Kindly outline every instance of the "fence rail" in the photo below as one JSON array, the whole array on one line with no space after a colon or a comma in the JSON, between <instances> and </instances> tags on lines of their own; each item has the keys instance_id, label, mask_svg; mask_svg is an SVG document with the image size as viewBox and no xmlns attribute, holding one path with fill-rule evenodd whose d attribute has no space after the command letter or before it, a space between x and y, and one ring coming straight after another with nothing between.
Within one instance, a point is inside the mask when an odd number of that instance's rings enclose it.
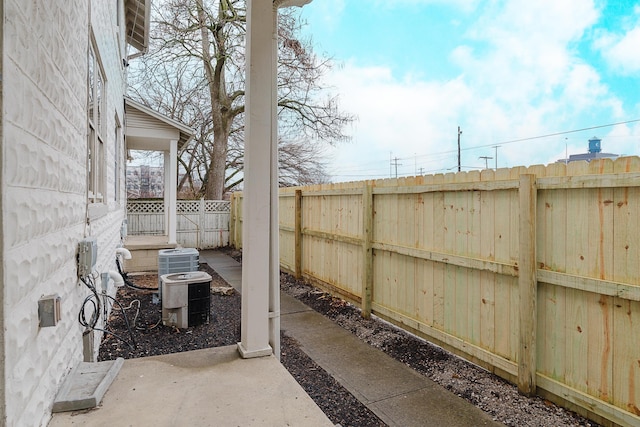
<instances>
[{"instance_id":1,"label":"fence rail","mask_svg":"<svg viewBox=\"0 0 640 427\"><path fill-rule=\"evenodd\" d=\"M186 247L194 247L202 249L221 247L229 244L230 201L197 200L193 201L177 201L176 232L177 242ZM132 235L165 235L165 214L163 201L144 201L128 200L127 208L128 233Z\"/></svg>"},{"instance_id":2,"label":"fence rail","mask_svg":"<svg viewBox=\"0 0 640 427\"><path fill-rule=\"evenodd\" d=\"M280 266L360 305L364 316L372 313L433 341L517 384L521 393L538 394L578 410L598 422L640 426L640 263L640 158L630 157L615 159L473 172L284 189L280 191ZM239 247L242 241L242 193L233 194L231 214L232 243Z\"/></svg>"}]
</instances>

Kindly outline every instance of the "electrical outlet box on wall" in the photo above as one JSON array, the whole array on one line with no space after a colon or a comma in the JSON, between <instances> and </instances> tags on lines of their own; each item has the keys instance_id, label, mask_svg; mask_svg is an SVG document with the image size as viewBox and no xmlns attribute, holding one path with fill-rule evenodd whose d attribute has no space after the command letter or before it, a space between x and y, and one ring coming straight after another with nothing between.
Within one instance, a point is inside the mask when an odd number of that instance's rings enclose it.
<instances>
[{"instance_id":1,"label":"electrical outlet box on wall","mask_svg":"<svg viewBox=\"0 0 640 427\"><path fill-rule=\"evenodd\" d=\"M78 277L85 277L90 275L96 265L98 248L97 247L97 241L95 237L88 237L79 242L78 247Z\"/></svg>"},{"instance_id":2,"label":"electrical outlet box on wall","mask_svg":"<svg viewBox=\"0 0 640 427\"><path fill-rule=\"evenodd\" d=\"M61 319L61 309L60 305L61 299L60 295L55 294L41 297L38 302L38 309L39 323L40 327L47 327L56 326Z\"/></svg>"}]
</instances>

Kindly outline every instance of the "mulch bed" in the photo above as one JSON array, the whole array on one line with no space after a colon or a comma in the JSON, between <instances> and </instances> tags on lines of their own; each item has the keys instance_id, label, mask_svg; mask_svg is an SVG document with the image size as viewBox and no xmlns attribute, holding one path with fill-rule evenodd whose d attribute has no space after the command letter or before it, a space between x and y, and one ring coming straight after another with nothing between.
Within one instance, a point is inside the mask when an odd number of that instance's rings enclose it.
<instances>
[{"instance_id":1,"label":"mulch bed","mask_svg":"<svg viewBox=\"0 0 640 427\"><path fill-rule=\"evenodd\" d=\"M161 321L161 305L154 302L153 294L158 285L157 275L128 276L135 286L149 290L142 290L125 287L119 289L116 298L118 302L112 311L108 324L108 330L112 333L105 336L99 349L99 360L112 360L121 356L126 359L167 354L213 347L233 345L240 341L241 297L236 291L226 295L212 292L209 323L182 329L163 325ZM348 426L384 426L385 424L301 350L297 342L283 333L281 337L281 362L301 386L333 423ZM212 275L212 287L228 287L227 283L206 264L202 264L200 269ZM127 315L126 320L118 306L122 306Z\"/></svg>"}]
</instances>

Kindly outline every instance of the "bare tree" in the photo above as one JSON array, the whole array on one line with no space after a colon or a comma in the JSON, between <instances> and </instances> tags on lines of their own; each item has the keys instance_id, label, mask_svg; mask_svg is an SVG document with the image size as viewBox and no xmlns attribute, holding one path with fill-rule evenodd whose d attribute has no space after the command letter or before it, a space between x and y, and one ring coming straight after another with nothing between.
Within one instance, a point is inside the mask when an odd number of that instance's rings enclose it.
<instances>
[{"instance_id":1,"label":"bare tree","mask_svg":"<svg viewBox=\"0 0 640 427\"><path fill-rule=\"evenodd\" d=\"M186 173L181 180L179 189L187 185L192 191L200 184L203 197L220 200L224 192L242 183L244 124L244 102L246 10L244 0L166 0L157 4L153 12L152 44L150 53L143 58L141 66L131 73L131 86L135 97L175 119L179 120L196 129L197 135L188 147L181 147L180 166ZM279 33L278 112L281 178L283 186L327 181L322 156L322 143L334 144L348 139L344 130L355 118L340 111L336 97L327 96L320 79L330 68L329 60L319 60L313 53L310 41L299 38L300 24L296 11L286 9L279 17Z\"/></svg>"}]
</instances>

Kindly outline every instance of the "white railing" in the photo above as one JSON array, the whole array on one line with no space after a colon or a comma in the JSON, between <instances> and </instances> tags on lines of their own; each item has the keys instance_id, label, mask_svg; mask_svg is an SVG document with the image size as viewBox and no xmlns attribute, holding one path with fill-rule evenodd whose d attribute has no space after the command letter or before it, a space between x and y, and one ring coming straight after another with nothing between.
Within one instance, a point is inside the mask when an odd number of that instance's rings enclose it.
<instances>
[{"instance_id":1,"label":"white railing","mask_svg":"<svg viewBox=\"0 0 640 427\"><path fill-rule=\"evenodd\" d=\"M183 200L177 202L176 231L177 242L183 246L203 249L227 246L229 242L230 201L203 200ZM163 201L146 201L128 200L127 205L128 235L163 235L165 231L164 226L165 214Z\"/></svg>"}]
</instances>

